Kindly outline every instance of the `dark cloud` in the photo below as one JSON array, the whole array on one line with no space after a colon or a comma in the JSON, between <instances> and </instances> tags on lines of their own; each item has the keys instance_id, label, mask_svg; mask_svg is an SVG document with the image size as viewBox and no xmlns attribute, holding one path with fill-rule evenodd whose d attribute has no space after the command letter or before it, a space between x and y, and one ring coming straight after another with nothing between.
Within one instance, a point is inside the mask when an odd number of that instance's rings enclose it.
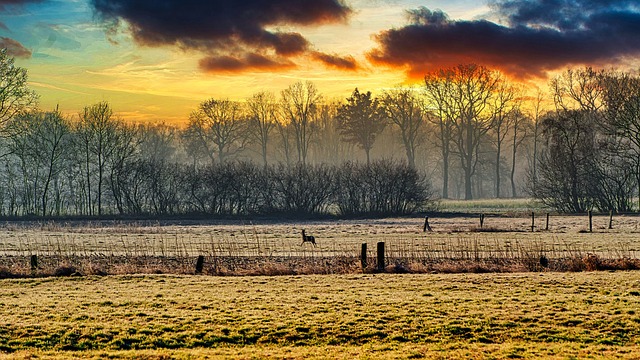
<instances>
[{"instance_id":1,"label":"dark cloud","mask_svg":"<svg viewBox=\"0 0 640 360\"><path fill-rule=\"evenodd\" d=\"M516 77L525 78L545 75L546 71L559 69L570 65L585 64L601 65L617 63L626 57L640 55L640 10L635 1L615 0L585 1L575 0L500 0L489 3L495 14L499 16L504 25L484 20L464 21L450 19L445 13L424 8L409 11L410 24L404 27L384 31L374 36L379 46L368 53L368 58L374 63L406 68L409 77L420 78L427 72L443 67L472 62L500 69Z\"/></svg>"},{"instance_id":2,"label":"dark cloud","mask_svg":"<svg viewBox=\"0 0 640 360\"><path fill-rule=\"evenodd\" d=\"M203 58L199 62L199 66L203 71L215 73L222 72L231 73L247 71L270 71L294 68L295 64L285 59L279 61L271 59L263 55L253 53L255 54L248 54L241 58L232 56L211 56Z\"/></svg>"},{"instance_id":3,"label":"dark cloud","mask_svg":"<svg viewBox=\"0 0 640 360\"><path fill-rule=\"evenodd\" d=\"M350 71L354 71L358 70L358 65L355 59L351 56L342 57L338 55L327 54L320 52L312 52L312 58L316 60L321 62L327 66L341 70Z\"/></svg>"},{"instance_id":4,"label":"dark cloud","mask_svg":"<svg viewBox=\"0 0 640 360\"><path fill-rule=\"evenodd\" d=\"M32 54L31 51L26 48L19 42L10 38L4 37L0 37L0 48L6 48L9 55L13 57L24 58L30 58Z\"/></svg>"},{"instance_id":5,"label":"dark cloud","mask_svg":"<svg viewBox=\"0 0 640 360\"><path fill-rule=\"evenodd\" d=\"M212 1L190 0L90 0L96 14L106 23L121 30L123 21L137 43L149 46L173 46L200 51L208 55L201 62L201 67L212 71L232 69L239 72L244 64L248 70L267 68L271 66L290 65L290 60L286 59L295 56L312 55L311 44L300 33L274 30L272 29L283 26L316 26L329 23L337 23L346 21L352 10L340 0L278 0Z\"/></svg>"}]
</instances>

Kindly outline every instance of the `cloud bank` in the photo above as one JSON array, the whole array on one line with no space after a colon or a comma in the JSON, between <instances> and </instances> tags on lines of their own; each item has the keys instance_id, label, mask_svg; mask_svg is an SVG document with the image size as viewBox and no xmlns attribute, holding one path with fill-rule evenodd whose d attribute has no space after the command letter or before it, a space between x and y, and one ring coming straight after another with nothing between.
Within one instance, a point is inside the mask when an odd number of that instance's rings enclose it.
<instances>
[{"instance_id":1,"label":"cloud bank","mask_svg":"<svg viewBox=\"0 0 640 360\"><path fill-rule=\"evenodd\" d=\"M294 57L304 56L328 64L344 62L340 68L351 69L344 64L353 62L353 58L341 58L334 55L324 54L312 49L312 44L298 32L278 30L279 27L302 26L319 26L325 24L346 22L353 10L340 0L271 0L218 1L182 0L89 0L97 16L114 28L122 29L123 23L138 44L148 46L175 46L201 52L205 55L199 66L206 72L268 71L295 67Z\"/></svg>"},{"instance_id":2,"label":"cloud bank","mask_svg":"<svg viewBox=\"0 0 640 360\"><path fill-rule=\"evenodd\" d=\"M495 16L501 18L501 24L485 20L452 20L442 11L423 8L408 11L409 24L401 28L386 30L375 35L378 46L366 55L373 64L405 68L409 77L420 78L427 72L443 67L472 62L499 69L517 78L543 77L547 71L559 69L572 65L585 64L613 64L627 57L640 55L640 9L636 1L624 0L493 0L489 4Z\"/></svg>"}]
</instances>

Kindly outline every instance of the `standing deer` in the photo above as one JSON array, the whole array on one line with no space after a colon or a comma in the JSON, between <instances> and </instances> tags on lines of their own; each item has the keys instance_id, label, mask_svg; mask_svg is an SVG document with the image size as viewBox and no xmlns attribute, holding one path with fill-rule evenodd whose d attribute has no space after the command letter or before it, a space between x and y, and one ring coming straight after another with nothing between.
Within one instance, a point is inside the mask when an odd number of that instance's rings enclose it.
<instances>
[{"instance_id":1,"label":"standing deer","mask_svg":"<svg viewBox=\"0 0 640 360\"><path fill-rule=\"evenodd\" d=\"M314 247L316 246L315 237L313 236L308 236L305 234L305 230L303 228L302 233L302 241L301 245L302 245L306 242L310 242Z\"/></svg>"}]
</instances>

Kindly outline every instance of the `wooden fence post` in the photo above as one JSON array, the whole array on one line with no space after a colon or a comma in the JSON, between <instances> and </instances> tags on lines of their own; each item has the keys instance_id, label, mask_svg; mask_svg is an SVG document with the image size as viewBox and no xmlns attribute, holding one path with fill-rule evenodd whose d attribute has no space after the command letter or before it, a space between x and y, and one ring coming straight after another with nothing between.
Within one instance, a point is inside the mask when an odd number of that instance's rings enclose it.
<instances>
[{"instance_id":1,"label":"wooden fence post","mask_svg":"<svg viewBox=\"0 0 640 360\"><path fill-rule=\"evenodd\" d=\"M429 224L429 216L425 217L425 220L423 228L423 232L430 231L431 233L432 229Z\"/></svg>"},{"instance_id":2,"label":"wooden fence post","mask_svg":"<svg viewBox=\"0 0 640 360\"><path fill-rule=\"evenodd\" d=\"M546 225L545 230L548 231L549 229L549 220L550 214L548 213L546 213Z\"/></svg>"},{"instance_id":3,"label":"wooden fence post","mask_svg":"<svg viewBox=\"0 0 640 360\"><path fill-rule=\"evenodd\" d=\"M203 270L204 262L204 256L200 255L197 260L196 265L195 273L197 274L201 274Z\"/></svg>"},{"instance_id":4,"label":"wooden fence post","mask_svg":"<svg viewBox=\"0 0 640 360\"><path fill-rule=\"evenodd\" d=\"M384 271L385 265L385 243L383 242L378 242L377 245L377 270L380 271Z\"/></svg>"},{"instance_id":5,"label":"wooden fence post","mask_svg":"<svg viewBox=\"0 0 640 360\"><path fill-rule=\"evenodd\" d=\"M485 214L483 213L481 214L480 215L480 228L482 228L484 223Z\"/></svg>"},{"instance_id":6,"label":"wooden fence post","mask_svg":"<svg viewBox=\"0 0 640 360\"><path fill-rule=\"evenodd\" d=\"M589 223L589 232L592 232L592 211L590 210L588 211Z\"/></svg>"},{"instance_id":7,"label":"wooden fence post","mask_svg":"<svg viewBox=\"0 0 640 360\"><path fill-rule=\"evenodd\" d=\"M531 232L534 232L535 226L535 212L532 211L531 216Z\"/></svg>"},{"instance_id":8,"label":"wooden fence post","mask_svg":"<svg viewBox=\"0 0 640 360\"><path fill-rule=\"evenodd\" d=\"M33 271L37 270L38 266L38 260L37 255L31 255L30 261L31 271Z\"/></svg>"},{"instance_id":9,"label":"wooden fence post","mask_svg":"<svg viewBox=\"0 0 640 360\"><path fill-rule=\"evenodd\" d=\"M609 212L609 224L608 229L612 229L613 228L612 226L613 216L613 212L611 209Z\"/></svg>"},{"instance_id":10,"label":"wooden fence post","mask_svg":"<svg viewBox=\"0 0 640 360\"><path fill-rule=\"evenodd\" d=\"M363 270L366 269L367 265L367 243L362 243L361 248L361 265Z\"/></svg>"}]
</instances>

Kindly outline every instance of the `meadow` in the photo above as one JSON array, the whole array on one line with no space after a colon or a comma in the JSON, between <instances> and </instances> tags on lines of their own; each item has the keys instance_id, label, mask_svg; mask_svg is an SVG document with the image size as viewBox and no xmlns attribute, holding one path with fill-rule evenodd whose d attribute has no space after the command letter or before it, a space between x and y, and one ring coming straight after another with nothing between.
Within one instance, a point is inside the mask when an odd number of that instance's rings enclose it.
<instances>
[{"instance_id":1,"label":"meadow","mask_svg":"<svg viewBox=\"0 0 640 360\"><path fill-rule=\"evenodd\" d=\"M515 201L502 206L480 202L466 210L456 203L448 203L451 213L430 214L429 223L433 231L423 231L424 216L402 218L295 221L260 220L7 222L0 226L0 359L115 358L131 359L260 358L342 358L346 359L489 358L640 358L640 272L624 270L640 269L640 217L633 215L615 215L610 229L608 214L594 215L590 232L586 215L563 216L551 213L547 230L545 209L536 209L533 232L529 204ZM378 241L386 244L386 269L377 271L375 252ZM300 241L302 228L316 237L317 246ZM363 269L360 257L361 244L367 243L369 264ZM205 258L202 275L193 275L197 256ZM38 266L30 268L30 255L38 255ZM487 214L480 228L478 211ZM550 261L545 267L541 263L541 255Z\"/></svg>"},{"instance_id":2,"label":"meadow","mask_svg":"<svg viewBox=\"0 0 640 360\"><path fill-rule=\"evenodd\" d=\"M640 272L584 272L580 273L496 274L378 274L233 277L155 275L21 279L0 279L0 358L30 359L81 358L165 359L174 358L284 358L291 359L314 358L407 359L430 358L622 358L637 359L640 352Z\"/></svg>"}]
</instances>

